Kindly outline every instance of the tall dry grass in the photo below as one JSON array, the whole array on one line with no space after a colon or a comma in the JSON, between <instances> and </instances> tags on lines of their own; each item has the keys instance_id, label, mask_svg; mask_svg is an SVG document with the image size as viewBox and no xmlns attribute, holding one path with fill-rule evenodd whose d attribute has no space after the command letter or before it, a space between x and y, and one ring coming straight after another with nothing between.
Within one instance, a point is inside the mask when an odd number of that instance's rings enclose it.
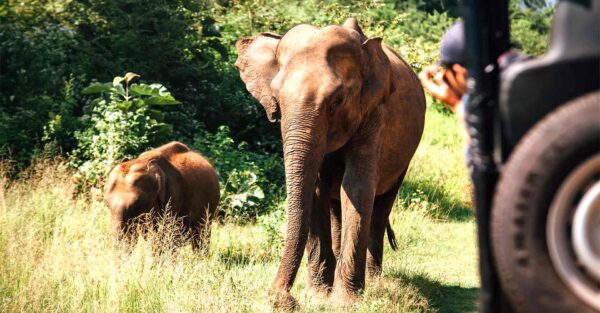
<instances>
[{"instance_id":1,"label":"tall dry grass","mask_svg":"<svg viewBox=\"0 0 600 313\"><path fill-rule=\"evenodd\" d=\"M277 269L280 248L277 241L269 240L271 230L260 225L213 224L210 251L207 255L192 249L189 242L179 240L175 220L164 219L159 227L144 234L128 249L116 248L110 235L109 214L99 190L76 196L72 173L63 162L39 160L16 180L6 178L8 170L0 165L0 312L269 312L271 307L266 293ZM392 215L392 223L398 238L399 251L393 252L386 246L383 277L369 282L361 300L351 307L342 308L330 305L328 301L313 295L306 289L306 266L302 265L292 294L300 301L300 311L311 312L333 311L346 312L473 312L477 285L476 259L473 221L467 214L468 195L464 190L466 175L460 171L462 159L461 137L435 135L446 128L458 134L453 120L434 110L428 114L424 139Z\"/></svg>"},{"instance_id":2,"label":"tall dry grass","mask_svg":"<svg viewBox=\"0 0 600 313\"><path fill-rule=\"evenodd\" d=\"M114 247L109 228L109 215L99 191L73 197L75 186L71 179L71 173L64 164L43 161L37 164L22 175L22 179L9 183L7 179L2 179L0 223L0 312L69 311L73 312L174 311L234 311L240 309L239 298L232 302L232 287L251 276L227 268L243 260L238 254L258 260L272 258L256 252L240 239L230 238L225 233L213 240L218 244L226 241L216 253L204 258L201 252L193 251L190 242L182 242L175 220L164 219L156 228L149 228L131 249ZM245 301L253 306L254 301ZM261 272L261 266L254 266Z\"/></svg>"}]
</instances>

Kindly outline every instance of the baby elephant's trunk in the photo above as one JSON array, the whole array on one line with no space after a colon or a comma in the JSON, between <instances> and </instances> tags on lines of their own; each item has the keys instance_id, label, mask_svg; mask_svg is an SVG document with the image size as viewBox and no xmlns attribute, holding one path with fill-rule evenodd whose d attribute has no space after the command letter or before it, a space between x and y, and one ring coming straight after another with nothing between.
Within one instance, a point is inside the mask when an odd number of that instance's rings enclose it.
<instances>
[{"instance_id":1,"label":"baby elephant's trunk","mask_svg":"<svg viewBox=\"0 0 600 313\"><path fill-rule=\"evenodd\" d=\"M112 219L111 224L113 238L119 240L123 239L125 234L125 225L123 213L117 214L113 213L111 219Z\"/></svg>"}]
</instances>

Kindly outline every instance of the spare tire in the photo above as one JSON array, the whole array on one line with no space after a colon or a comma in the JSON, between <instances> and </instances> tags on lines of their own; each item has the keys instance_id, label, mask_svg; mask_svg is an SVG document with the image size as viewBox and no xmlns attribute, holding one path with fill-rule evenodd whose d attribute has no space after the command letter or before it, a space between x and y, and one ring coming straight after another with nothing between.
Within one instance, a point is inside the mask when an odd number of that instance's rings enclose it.
<instances>
[{"instance_id":1,"label":"spare tire","mask_svg":"<svg viewBox=\"0 0 600 313\"><path fill-rule=\"evenodd\" d=\"M595 92L568 102L549 114L529 131L516 147L502 170L495 194L491 216L491 233L493 252L500 281L514 308L520 312L600 312L600 227L600 92Z\"/></svg>"}]
</instances>

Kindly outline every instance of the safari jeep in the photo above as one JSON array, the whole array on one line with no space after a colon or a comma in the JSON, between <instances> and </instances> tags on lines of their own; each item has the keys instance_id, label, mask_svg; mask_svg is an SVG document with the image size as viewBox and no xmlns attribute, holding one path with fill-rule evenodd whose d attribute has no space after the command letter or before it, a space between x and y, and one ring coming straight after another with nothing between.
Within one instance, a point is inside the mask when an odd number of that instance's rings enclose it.
<instances>
[{"instance_id":1,"label":"safari jeep","mask_svg":"<svg viewBox=\"0 0 600 313\"><path fill-rule=\"evenodd\" d=\"M478 229L481 282L480 312L600 312L600 0L560 1L557 5L552 28L549 51L542 57L513 64L500 72L497 62L498 57L509 48L508 0L466 0L465 17L470 96L466 106L466 119L471 140L472 168Z\"/></svg>"}]
</instances>

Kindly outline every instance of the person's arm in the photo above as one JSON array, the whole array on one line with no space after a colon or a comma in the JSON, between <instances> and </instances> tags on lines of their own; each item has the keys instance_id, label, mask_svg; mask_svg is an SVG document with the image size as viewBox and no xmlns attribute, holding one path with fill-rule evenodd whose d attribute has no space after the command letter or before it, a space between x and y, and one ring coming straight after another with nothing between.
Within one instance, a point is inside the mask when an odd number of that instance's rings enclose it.
<instances>
[{"instance_id":1,"label":"person's arm","mask_svg":"<svg viewBox=\"0 0 600 313\"><path fill-rule=\"evenodd\" d=\"M431 67L424 68L419 75L422 84L425 89L428 90L433 97L439 100L456 113L463 126L466 135L466 131L464 121L464 105L461 99L466 90L467 69L457 64L453 64L452 70L444 69L436 73L432 72Z\"/></svg>"}]
</instances>

